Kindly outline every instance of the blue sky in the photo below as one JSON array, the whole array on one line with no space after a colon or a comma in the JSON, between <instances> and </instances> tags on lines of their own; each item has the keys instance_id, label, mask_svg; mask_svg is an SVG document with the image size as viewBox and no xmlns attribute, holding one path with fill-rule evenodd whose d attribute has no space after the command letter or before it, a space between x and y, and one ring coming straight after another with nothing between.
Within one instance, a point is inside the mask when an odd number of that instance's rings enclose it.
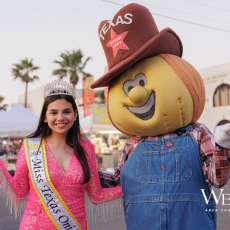
<instances>
[{"instance_id":1,"label":"blue sky","mask_svg":"<svg viewBox=\"0 0 230 230\"><path fill-rule=\"evenodd\" d=\"M90 56L92 59L87 66L86 70L91 73L96 77L102 74L106 65L106 61L97 34L97 28L100 22L105 19L111 19L121 6L134 1L121 1L86 0L82 1L76 0L22 0L18 1L8 0L0 0L0 94L6 98L6 102L16 102L18 94L24 93L24 85L19 81L14 81L11 72L12 64L25 57L33 58L34 64L40 66L41 69L37 72L40 77L39 81L33 84L32 88L37 87L54 78L51 74L52 70L56 67L53 61L62 51L76 49L80 48L85 56ZM183 57L199 69L228 62L230 62L230 2L227 0L195 0L191 1L181 0L146 0L136 2L147 6L151 10L160 31L166 27L171 27L180 37L183 43L184 49L184 53ZM206 26L214 27L219 29L209 29ZM203 26L198 26L193 24L202 24ZM183 22L188 21L193 23Z\"/></svg>"}]
</instances>

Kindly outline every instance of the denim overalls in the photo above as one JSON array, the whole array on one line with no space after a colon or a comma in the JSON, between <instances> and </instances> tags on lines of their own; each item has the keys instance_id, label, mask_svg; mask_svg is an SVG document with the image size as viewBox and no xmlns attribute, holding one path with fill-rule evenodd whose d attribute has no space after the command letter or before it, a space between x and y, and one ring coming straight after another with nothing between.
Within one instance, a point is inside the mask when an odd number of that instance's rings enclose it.
<instances>
[{"instance_id":1,"label":"denim overalls","mask_svg":"<svg viewBox=\"0 0 230 230\"><path fill-rule=\"evenodd\" d=\"M173 134L159 137L154 139L148 138L140 142L133 153L126 162L121 173L121 180L124 196L124 205L127 230L212 230L216 229L215 212L210 212L206 209L215 209L214 201L210 201L208 205L206 205L201 189L205 189L208 198L210 191L204 180L202 169L202 165L200 157L199 147L193 138L189 133L191 126L189 126L185 129L185 133L180 136Z\"/></svg>"}]
</instances>

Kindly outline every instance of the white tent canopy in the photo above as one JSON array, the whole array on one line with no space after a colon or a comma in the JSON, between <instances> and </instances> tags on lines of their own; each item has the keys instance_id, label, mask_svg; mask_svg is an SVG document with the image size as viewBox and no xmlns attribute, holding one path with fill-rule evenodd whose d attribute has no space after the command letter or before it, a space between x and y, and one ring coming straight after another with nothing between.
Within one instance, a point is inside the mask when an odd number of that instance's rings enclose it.
<instances>
[{"instance_id":1,"label":"white tent canopy","mask_svg":"<svg viewBox=\"0 0 230 230\"><path fill-rule=\"evenodd\" d=\"M25 136L29 134L35 130L38 122L38 118L31 112L27 109L20 105L16 105L8 112L0 112L0 137L21 137Z\"/></svg>"},{"instance_id":2,"label":"white tent canopy","mask_svg":"<svg viewBox=\"0 0 230 230\"><path fill-rule=\"evenodd\" d=\"M86 131L90 131L93 125L93 117L91 114L90 116L84 117L80 117L80 126L82 130Z\"/></svg>"}]
</instances>

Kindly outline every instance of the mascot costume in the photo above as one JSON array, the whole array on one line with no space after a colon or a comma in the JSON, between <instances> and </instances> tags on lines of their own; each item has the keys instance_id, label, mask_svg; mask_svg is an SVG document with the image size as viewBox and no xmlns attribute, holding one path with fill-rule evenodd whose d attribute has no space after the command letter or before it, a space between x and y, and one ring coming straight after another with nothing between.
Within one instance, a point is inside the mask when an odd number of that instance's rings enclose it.
<instances>
[{"instance_id":1,"label":"mascot costume","mask_svg":"<svg viewBox=\"0 0 230 230\"><path fill-rule=\"evenodd\" d=\"M130 137L130 141L126 144L120 164L119 176L123 190L124 207L127 230L216 230L215 211L215 203L211 186L221 187L228 181L230 169L228 158L230 154L230 124L218 126L214 136L204 125L197 122L203 110L205 102L205 95L203 82L201 77L194 67L182 58L182 44L177 34L170 28L159 31L149 10L144 6L132 3L121 8L111 21L107 20L101 22L99 26L99 36L107 59L108 71L92 84L92 88L108 86L107 108L110 119L113 125L119 130Z\"/></svg>"}]
</instances>

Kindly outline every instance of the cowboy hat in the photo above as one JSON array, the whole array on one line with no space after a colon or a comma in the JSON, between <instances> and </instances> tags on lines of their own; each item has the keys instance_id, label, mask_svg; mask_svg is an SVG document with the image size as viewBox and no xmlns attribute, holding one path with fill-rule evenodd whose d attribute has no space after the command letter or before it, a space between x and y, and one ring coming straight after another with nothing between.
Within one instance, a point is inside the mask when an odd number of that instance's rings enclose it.
<instances>
[{"instance_id":1,"label":"cowboy hat","mask_svg":"<svg viewBox=\"0 0 230 230\"><path fill-rule=\"evenodd\" d=\"M159 32L151 12L145 7L135 3L131 3L120 9L114 17L112 21L106 20L102 21L99 26L99 35L101 43L103 47L107 62L108 69L106 73L94 82L91 86L93 88L104 86L108 86L109 82L118 76L137 62L145 58L155 56L164 53L172 54L181 57L183 48L179 37L172 29L166 28Z\"/></svg>"}]
</instances>

